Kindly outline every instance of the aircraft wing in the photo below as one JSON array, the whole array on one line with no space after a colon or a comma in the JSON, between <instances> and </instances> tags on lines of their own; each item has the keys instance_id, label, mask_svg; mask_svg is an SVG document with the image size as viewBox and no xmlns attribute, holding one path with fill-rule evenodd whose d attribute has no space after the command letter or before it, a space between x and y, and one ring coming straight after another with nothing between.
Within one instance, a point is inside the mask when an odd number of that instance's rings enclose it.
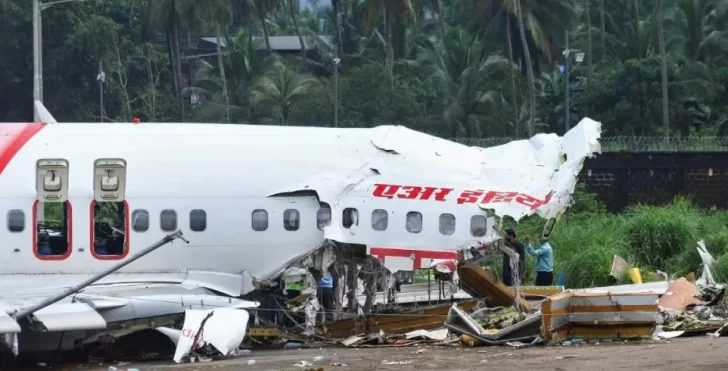
<instances>
[{"instance_id":1,"label":"aircraft wing","mask_svg":"<svg viewBox=\"0 0 728 371\"><path fill-rule=\"evenodd\" d=\"M7 277L0 277L0 319L0 334L5 334L7 345L17 350L17 337L8 337L7 334L20 334L21 348L25 350L33 350L33 334L40 332L86 331L86 336L81 340L85 343L93 342L102 336L118 337L146 328L151 328L174 322L182 316L186 309L198 309L207 310L226 307L245 308L255 308L260 304L222 295L206 287L197 280L188 280L178 275L156 275L152 278L144 275L123 275L112 276L58 302L33 313L26 319L17 320L12 316L16 311L33 306L84 279L73 275L49 275L43 275L43 280L28 276L24 279L16 276L12 287ZM147 320L140 328L139 319ZM48 285L49 281L57 284Z\"/></svg>"}]
</instances>

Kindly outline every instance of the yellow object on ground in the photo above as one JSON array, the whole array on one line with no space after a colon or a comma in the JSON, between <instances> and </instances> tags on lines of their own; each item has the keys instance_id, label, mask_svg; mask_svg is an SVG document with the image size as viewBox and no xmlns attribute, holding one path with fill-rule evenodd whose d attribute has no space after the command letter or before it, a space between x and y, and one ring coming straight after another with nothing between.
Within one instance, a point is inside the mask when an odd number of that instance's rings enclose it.
<instances>
[{"instance_id":1,"label":"yellow object on ground","mask_svg":"<svg viewBox=\"0 0 728 371\"><path fill-rule=\"evenodd\" d=\"M460 342L464 345L470 347L474 347L480 345L480 341L478 339L466 334L464 334L460 336Z\"/></svg>"},{"instance_id":2,"label":"yellow object on ground","mask_svg":"<svg viewBox=\"0 0 728 371\"><path fill-rule=\"evenodd\" d=\"M689 282L694 283L696 278L695 277L695 273L693 272L688 273L685 277Z\"/></svg>"},{"instance_id":3,"label":"yellow object on ground","mask_svg":"<svg viewBox=\"0 0 728 371\"><path fill-rule=\"evenodd\" d=\"M639 268L631 268L630 271L630 277L631 281L635 284L642 284L643 282L641 274L639 270Z\"/></svg>"}]
</instances>

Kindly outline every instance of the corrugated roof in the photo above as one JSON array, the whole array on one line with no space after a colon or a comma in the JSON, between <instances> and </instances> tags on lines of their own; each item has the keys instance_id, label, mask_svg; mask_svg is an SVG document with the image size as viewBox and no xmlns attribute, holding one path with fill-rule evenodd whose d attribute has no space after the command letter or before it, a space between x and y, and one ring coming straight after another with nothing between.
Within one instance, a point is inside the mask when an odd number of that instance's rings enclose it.
<instances>
[{"instance_id":1,"label":"corrugated roof","mask_svg":"<svg viewBox=\"0 0 728 371\"><path fill-rule=\"evenodd\" d=\"M301 45L297 36L271 36L270 38L271 49L278 51L290 51L301 50ZM266 48L265 37L254 36L253 41L257 50L265 50ZM316 44L313 42L311 37L304 37L304 44L306 44L306 50L311 50L316 49ZM333 38L329 36L319 36L319 39L330 45L333 45ZM208 42L214 45L216 44L216 37L202 37L203 41ZM226 39L221 39L220 46L226 47Z\"/></svg>"}]
</instances>

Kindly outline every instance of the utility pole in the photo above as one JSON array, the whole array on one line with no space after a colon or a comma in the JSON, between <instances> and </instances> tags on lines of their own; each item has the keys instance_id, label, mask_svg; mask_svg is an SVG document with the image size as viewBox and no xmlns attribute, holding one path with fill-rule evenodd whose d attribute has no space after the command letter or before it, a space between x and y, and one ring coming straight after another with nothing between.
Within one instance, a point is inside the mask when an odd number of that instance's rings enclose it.
<instances>
[{"instance_id":1,"label":"utility pole","mask_svg":"<svg viewBox=\"0 0 728 371\"><path fill-rule=\"evenodd\" d=\"M570 85L571 63L572 53L578 65L583 62L585 55L583 51L576 49L569 49L569 32L565 31L565 48L562 54L563 54L565 60L564 73L565 77L564 94L564 111L565 121L564 125L565 129L565 134L570 128Z\"/></svg>"},{"instance_id":2,"label":"utility pole","mask_svg":"<svg viewBox=\"0 0 728 371\"><path fill-rule=\"evenodd\" d=\"M59 0L43 4L38 0L32 0L32 13L33 35L33 102L34 122L39 122L39 117L35 107L35 101L43 102L43 62L42 51L42 21L41 12L49 7L58 4L76 1L81 2L87 0Z\"/></svg>"},{"instance_id":3,"label":"utility pole","mask_svg":"<svg viewBox=\"0 0 728 371\"><path fill-rule=\"evenodd\" d=\"M571 62L569 46L569 34L568 29L565 33L565 48L566 52L565 57L565 129L564 133L568 132L570 125L570 66Z\"/></svg>"},{"instance_id":4,"label":"utility pole","mask_svg":"<svg viewBox=\"0 0 728 371\"><path fill-rule=\"evenodd\" d=\"M39 0L32 0L32 9L33 39L33 68L34 72L33 77L33 101L34 122L39 122L39 116L37 111L35 108L35 101L43 102L41 89L42 81L42 74L40 62L41 57L40 52L41 47L40 42L40 5Z\"/></svg>"},{"instance_id":5,"label":"utility pole","mask_svg":"<svg viewBox=\"0 0 728 371\"><path fill-rule=\"evenodd\" d=\"M334 63L334 80L335 84L334 89L335 100L334 105L334 122L335 128L338 128L338 115L339 99L338 95L339 75L338 68L341 61L338 57L335 57L333 61Z\"/></svg>"},{"instance_id":6,"label":"utility pole","mask_svg":"<svg viewBox=\"0 0 728 371\"><path fill-rule=\"evenodd\" d=\"M105 81L105 74L103 70L102 63L102 61L99 61L99 72L97 76L97 80L99 83L99 89L100 111L100 117L101 123L104 123L104 96L103 85Z\"/></svg>"}]
</instances>

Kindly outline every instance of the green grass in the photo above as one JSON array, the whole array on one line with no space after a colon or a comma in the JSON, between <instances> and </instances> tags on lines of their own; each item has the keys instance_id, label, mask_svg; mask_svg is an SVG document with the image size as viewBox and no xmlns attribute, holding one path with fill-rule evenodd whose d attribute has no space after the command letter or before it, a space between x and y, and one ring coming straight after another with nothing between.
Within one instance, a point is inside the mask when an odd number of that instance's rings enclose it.
<instances>
[{"instance_id":1,"label":"green grass","mask_svg":"<svg viewBox=\"0 0 728 371\"><path fill-rule=\"evenodd\" d=\"M686 198L678 197L669 205L662 207L638 205L620 214L608 214L594 197L579 187L575 195L577 202L557 224L550 239L554 250L555 277L563 270L568 288L577 288L599 286L630 282L626 275L617 279L609 276L613 255L619 255L633 267L639 267L646 282L657 269L671 276L682 276L692 271L699 275L701 261L696 249L698 240L704 239L709 251L716 260L715 273L717 279L724 281L728 278L728 212L703 210ZM505 226L514 225L520 239L527 234L537 237L545 220L530 217L517 224L506 221ZM534 276L533 270L534 262L529 256L525 283L531 284Z\"/></svg>"}]
</instances>

